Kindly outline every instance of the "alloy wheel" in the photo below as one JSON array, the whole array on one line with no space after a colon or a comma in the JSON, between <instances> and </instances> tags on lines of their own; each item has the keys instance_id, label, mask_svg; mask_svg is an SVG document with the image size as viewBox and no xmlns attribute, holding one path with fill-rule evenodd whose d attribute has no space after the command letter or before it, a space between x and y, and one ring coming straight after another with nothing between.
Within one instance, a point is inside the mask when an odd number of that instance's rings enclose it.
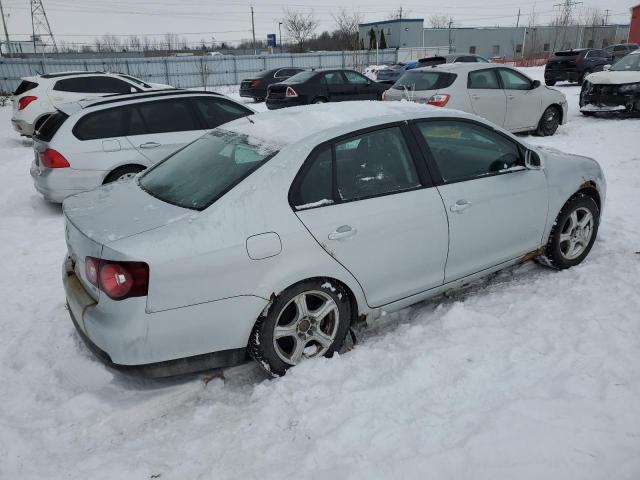
<instances>
[{"instance_id":1,"label":"alloy wheel","mask_svg":"<svg viewBox=\"0 0 640 480\"><path fill-rule=\"evenodd\" d=\"M573 260L579 257L583 253L590 243L594 230L594 219L592 214L587 208L579 207L568 216L561 230L560 237L560 251L563 257L568 260Z\"/></svg>"}]
</instances>

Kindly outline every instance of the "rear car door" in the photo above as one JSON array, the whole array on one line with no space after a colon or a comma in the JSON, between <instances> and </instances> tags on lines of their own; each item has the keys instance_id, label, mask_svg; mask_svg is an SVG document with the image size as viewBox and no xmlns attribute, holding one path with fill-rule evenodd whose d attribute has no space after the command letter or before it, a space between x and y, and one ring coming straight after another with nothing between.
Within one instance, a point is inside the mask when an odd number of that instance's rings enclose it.
<instances>
[{"instance_id":1,"label":"rear car door","mask_svg":"<svg viewBox=\"0 0 640 480\"><path fill-rule=\"evenodd\" d=\"M449 282L481 271L528 254L540 247L547 217L548 195L545 175L542 169L525 169L524 164L524 148L512 139L482 124L465 120L434 119L415 122L416 136L421 139L432 170L439 178L435 179L446 208L449 222L449 248L444 281Z\"/></svg>"},{"instance_id":2,"label":"rear car door","mask_svg":"<svg viewBox=\"0 0 640 480\"><path fill-rule=\"evenodd\" d=\"M467 89L472 107L474 113L500 126L504 126L507 106L507 101L505 93L501 87L494 68L470 71L468 75Z\"/></svg>"},{"instance_id":3,"label":"rear car door","mask_svg":"<svg viewBox=\"0 0 640 480\"><path fill-rule=\"evenodd\" d=\"M356 89L351 99L355 100L377 100L380 96L379 87L368 79L359 73L354 71L343 71L344 75L348 83Z\"/></svg>"},{"instance_id":4,"label":"rear car door","mask_svg":"<svg viewBox=\"0 0 640 480\"><path fill-rule=\"evenodd\" d=\"M322 145L315 150L302 168L291 189L290 200L296 214L324 250L352 273L362 287L369 305L375 307L439 286L443 281L448 239L447 220L441 198L429 180L424 162L416 161L418 155L406 125L390 125L353 134Z\"/></svg>"},{"instance_id":5,"label":"rear car door","mask_svg":"<svg viewBox=\"0 0 640 480\"><path fill-rule=\"evenodd\" d=\"M545 89L533 89L533 83L529 78L514 70L507 68L499 68L498 72L507 100L507 106L504 127L510 130L528 128L534 129L538 124L542 114L541 110L542 104L541 93L548 91Z\"/></svg>"},{"instance_id":6,"label":"rear car door","mask_svg":"<svg viewBox=\"0 0 640 480\"><path fill-rule=\"evenodd\" d=\"M127 137L139 151L143 155L153 163L157 162L167 157L182 147L204 134L205 128L197 115L189 97L161 99L136 103L135 106L140 113L145 126L145 133Z\"/></svg>"},{"instance_id":7,"label":"rear car door","mask_svg":"<svg viewBox=\"0 0 640 480\"><path fill-rule=\"evenodd\" d=\"M322 74L320 81L320 83L324 88L329 101L336 102L353 99L357 93L357 88L354 86L348 83L343 75L340 71L333 71Z\"/></svg>"}]
</instances>

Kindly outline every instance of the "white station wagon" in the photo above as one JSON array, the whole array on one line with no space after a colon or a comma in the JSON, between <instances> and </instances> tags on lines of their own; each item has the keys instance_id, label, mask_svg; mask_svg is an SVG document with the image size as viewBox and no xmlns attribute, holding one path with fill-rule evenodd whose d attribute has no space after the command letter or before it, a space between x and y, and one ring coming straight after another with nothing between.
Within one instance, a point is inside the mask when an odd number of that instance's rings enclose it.
<instances>
[{"instance_id":1,"label":"white station wagon","mask_svg":"<svg viewBox=\"0 0 640 480\"><path fill-rule=\"evenodd\" d=\"M596 236L606 189L602 169L593 159L530 146L509 133L471 115L403 102L351 102L292 108L245 117L217 128L131 181L114 183L67 199L64 204L68 250L63 276L70 314L82 338L99 357L112 366L140 369L154 376L235 364L250 354L267 372L278 376L307 357L328 356L340 349L350 326L358 320L372 319L521 262L537 258L558 269L577 265L588 255Z\"/></svg>"}]
</instances>

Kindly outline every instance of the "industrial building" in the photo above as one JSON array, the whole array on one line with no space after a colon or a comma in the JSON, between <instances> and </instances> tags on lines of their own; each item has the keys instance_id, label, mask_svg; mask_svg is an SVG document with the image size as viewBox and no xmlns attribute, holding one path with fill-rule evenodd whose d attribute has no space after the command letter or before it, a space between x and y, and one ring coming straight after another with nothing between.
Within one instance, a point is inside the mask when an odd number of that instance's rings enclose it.
<instances>
[{"instance_id":1,"label":"industrial building","mask_svg":"<svg viewBox=\"0 0 640 480\"><path fill-rule=\"evenodd\" d=\"M640 43L640 4L639 4L631 8L631 22L629 36L629 43Z\"/></svg>"},{"instance_id":2,"label":"industrial building","mask_svg":"<svg viewBox=\"0 0 640 480\"><path fill-rule=\"evenodd\" d=\"M451 53L474 53L488 58L495 57L513 58L544 55L558 50L584 47L591 48L602 48L615 43L626 43L629 37L630 25L579 26L491 27L460 27L436 29L432 28L424 28L424 19L399 19L359 24L359 34L365 48L373 48L380 45L383 35L386 48L443 47ZM640 16L640 5L636 9L636 15ZM637 32L640 36L640 25Z\"/></svg>"}]
</instances>

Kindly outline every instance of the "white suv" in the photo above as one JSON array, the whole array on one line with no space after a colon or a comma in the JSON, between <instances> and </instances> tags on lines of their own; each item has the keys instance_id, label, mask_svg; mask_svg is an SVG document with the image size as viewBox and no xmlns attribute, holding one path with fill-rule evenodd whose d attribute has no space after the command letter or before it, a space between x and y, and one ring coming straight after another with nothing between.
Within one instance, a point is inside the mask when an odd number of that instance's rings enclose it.
<instances>
[{"instance_id":1,"label":"white suv","mask_svg":"<svg viewBox=\"0 0 640 480\"><path fill-rule=\"evenodd\" d=\"M174 88L167 85L148 83L128 75L99 72L85 72L66 72L46 74L30 77L24 77L12 96L13 108L12 124L14 129L23 136L32 136L34 132L50 115L56 111L56 105L88 98L93 98L118 93L129 93Z\"/></svg>"},{"instance_id":2,"label":"white suv","mask_svg":"<svg viewBox=\"0 0 640 480\"><path fill-rule=\"evenodd\" d=\"M88 190L113 181L128 179L147 167L167 157L204 134L208 130L238 118L253 114L253 110L222 95L211 92L200 92L181 90L120 95L62 105L35 133L33 139L35 157L31 167L31 174L36 190L48 200L54 202L62 202L65 197Z\"/></svg>"}]
</instances>

